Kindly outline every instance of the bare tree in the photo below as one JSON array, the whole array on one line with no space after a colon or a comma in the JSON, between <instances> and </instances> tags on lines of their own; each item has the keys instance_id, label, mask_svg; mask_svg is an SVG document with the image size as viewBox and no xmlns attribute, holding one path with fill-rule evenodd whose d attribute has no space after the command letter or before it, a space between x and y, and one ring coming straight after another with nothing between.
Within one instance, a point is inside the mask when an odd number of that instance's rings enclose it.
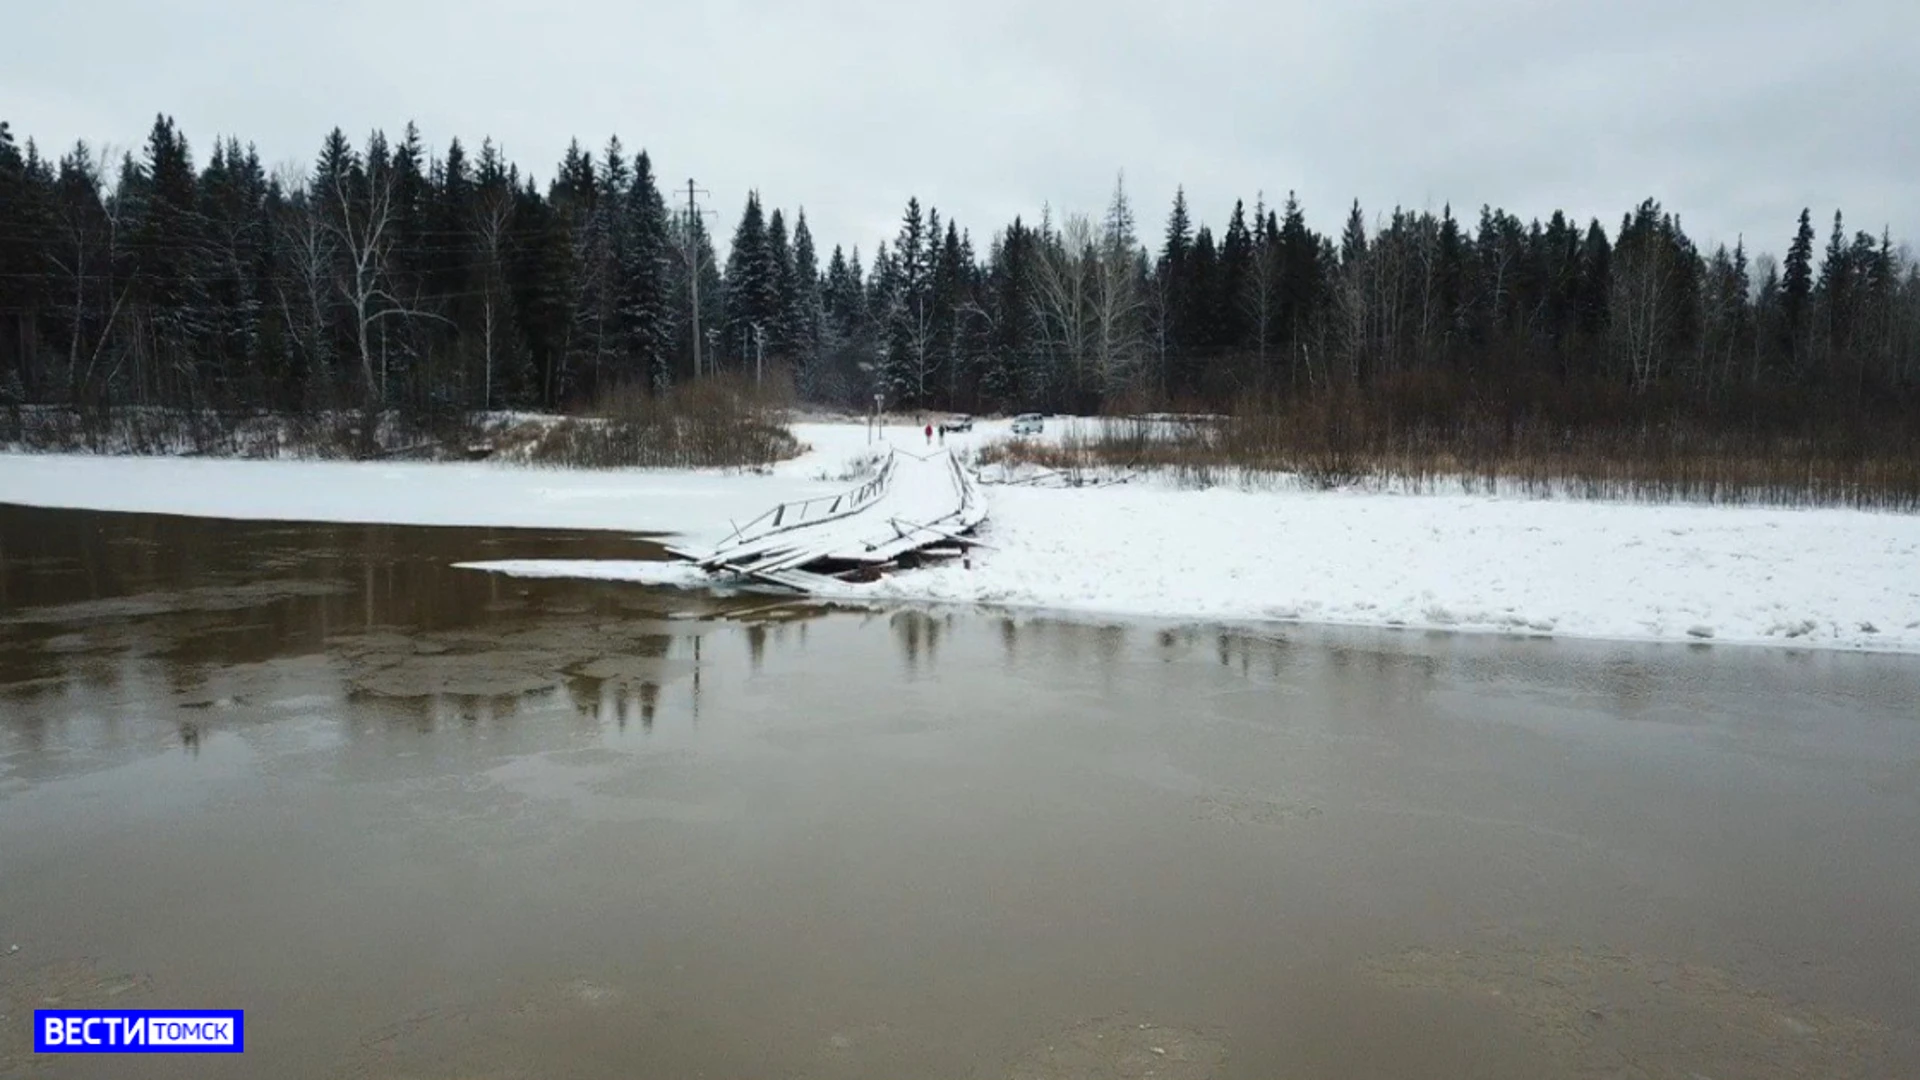
<instances>
[{"instance_id":1,"label":"bare tree","mask_svg":"<svg viewBox=\"0 0 1920 1080\"><path fill-rule=\"evenodd\" d=\"M1440 225L1429 210L1416 217L1415 263L1417 268L1419 297L1419 326L1413 357L1416 362L1423 364L1430 362L1435 351L1431 347L1435 334L1435 324L1439 315L1438 308Z\"/></svg>"},{"instance_id":2,"label":"bare tree","mask_svg":"<svg viewBox=\"0 0 1920 1080\"><path fill-rule=\"evenodd\" d=\"M91 396L93 376L133 285L131 279L115 288L123 202L117 199L103 199L104 179L85 142L79 142L61 165L60 186L54 212L61 231L61 244L48 246L48 260L71 279L73 307L66 373L70 397L79 402ZM113 298L106 319L87 347L88 290L97 283ZM86 354L85 370L80 369L83 348Z\"/></svg>"},{"instance_id":3,"label":"bare tree","mask_svg":"<svg viewBox=\"0 0 1920 1080\"><path fill-rule=\"evenodd\" d=\"M1151 336L1150 345L1154 352L1159 394L1163 398L1170 397L1172 381L1172 334L1173 302L1171 276L1164 268L1151 276L1148 296Z\"/></svg>"},{"instance_id":4,"label":"bare tree","mask_svg":"<svg viewBox=\"0 0 1920 1080\"><path fill-rule=\"evenodd\" d=\"M355 334L365 391L370 401L384 401L386 389L386 357L383 350L376 375L370 331L382 320L390 318L428 318L450 323L446 318L404 302L388 289L396 212L397 174L391 169L369 161L366 168L340 172L332 178L332 191L325 193L332 205L325 224L345 256L339 279L340 291L353 313ZM363 190L352 190L356 180Z\"/></svg>"},{"instance_id":5,"label":"bare tree","mask_svg":"<svg viewBox=\"0 0 1920 1080\"><path fill-rule=\"evenodd\" d=\"M1145 349L1142 321L1146 305L1139 259L1141 254L1135 234L1133 215L1121 176L1116 183L1105 221L1100 246L1087 271L1093 282L1093 360L1095 389L1104 395L1123 388L1135 378Z\"/></svg>"},{"instance_id":6,"label":"bare tree","mask_svg":"<svg viewBox=\"0 0 1920 1080\"><path fill-rule=\"evenodd\" d=\"M1666 238L1653 230L1627 237L1616 249L1611 290L1612 331L1615 345L1625 362L1635 389L1645 389L1660 375L1663 357L1663 346L1674 312L1670 296L1673 287L1674 253Z\"/></svg>"},{"instance_id":7,"label":"bare tree","mask_svg":"<svg viewBox=\"0 0 1920 1080\"><path fill-rule=\"evenodd\" d=\"M1257 198L1254 216L1254 239L1253 254L1245 291L1238 301L1249 322L1252 331L1260 371L1263 376L1268 369L1268 353L1273 337L1277 315L1275 299L1280 280L1279 245L1266 226L1266 211L1263 192Z\"/></svg>"},{"instance_id":8,"label":"bare tree","mask_svg":"<svg viewBox=\"0 0 1920 1080\"><path fill-rule=\"evenodd\" d=\"M333 288L335 253L332 231L326 225L323 212L308 189L307 177L297 165L285 164L275 173L286 198L278 227L289 273L275 282L284 320L304 358L309 382L326 380L330 374L330 351L327 346L326 310Z\"/></svg>"},{"instance_id":9,"label":"bare tree","mask_svg":"<svg viewBox=\"0 0 1920 1080\"><path fill-rule=\"evenodd\" d=\"M482 259L483 285L481 298L482 322L483 410L492 408L492 385L502 308L505 302L505 248L515 205L513 193L503 184L493 184L482 188L474 204L474 226Z\"/></svg>"},{"instance_id":10,"label":"bare tree","mask_svg":"<svg viewBox=\"0 0 1920 1080\"><path fill-rule=\"evenodd\" d=\"M1033 299L1036 319L1047 353L1057 366L1064 366L1072 393L1081 394L1088 385L1087 368L1096 348L1096 290L1089 271L1100 264L1092 226L1086 215L1069 214L1058 233L1053 230L1045 214L1036 238Z\"/></svg>"},{"instance_id":11,"label":"bare tree","mask_svg":"<svg viewBox=\"0 0 1920 1080\"><path fill-rule=\"evenodd\" d=\"M1339 270L1335 296L1338 313L1338 342L1345 355L1350 381L1357 381L1369 343L1373 321L1373 303L1375 291L1374 271L1375 252L1364 245L1349 250Z\"/></svg>"}]
</instances>

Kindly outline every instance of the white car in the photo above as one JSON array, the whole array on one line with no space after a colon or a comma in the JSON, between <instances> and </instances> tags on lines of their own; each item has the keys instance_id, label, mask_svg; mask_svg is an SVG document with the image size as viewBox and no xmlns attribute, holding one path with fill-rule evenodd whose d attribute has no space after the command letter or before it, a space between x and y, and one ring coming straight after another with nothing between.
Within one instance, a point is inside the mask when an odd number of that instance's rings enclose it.
<instances>
[{"instance_id":1,"label":"white car","mask_svg":"<svg viewBox=\"0 0 1920 1080\"><path fill-rule=\"evenodd\" d=\"M1039 434L1043 432L1044 426L1043 417L1037 413L1027 413L1016 416L1013 420L1011 426L1011 433L1017 436Z\"/></svg>"}]
</instances>

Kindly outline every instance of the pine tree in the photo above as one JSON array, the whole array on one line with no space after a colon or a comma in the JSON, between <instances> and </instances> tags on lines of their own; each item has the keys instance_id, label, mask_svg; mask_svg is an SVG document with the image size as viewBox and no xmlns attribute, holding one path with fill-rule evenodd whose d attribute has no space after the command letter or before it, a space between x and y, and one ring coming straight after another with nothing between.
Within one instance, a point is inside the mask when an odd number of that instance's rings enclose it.
<instances>
[{"instance_id":1,"label":"pine tree","mask_svg":"<svg viewBox=\"0 0 1920 1080\"><path fill-rule=\"evenodd\" d=\"M797 386L804 397L813 398L820 392L817 369L821 346L823 312L821 283L815 247L803 208L797 212L793 234L792 257L792 286L789 297L789 307L784 320L791 336L788 345L788 359L793 367Z\"/></svg>"},{"instance_id":2,"label":"pine tree","mask_svg":"<svg viewBox=\"0 0 1920 1080\"><path fill-rule=\"evenodd\" d=\"M1541 239L1540 267L1544 275L1543 330L1559 354L1563 365L1571 363L1569 351L1577 322L1581 234L1563 212L1556 210L1552 215ZM1563 367L1561 374L1571 374L1570 369Z\"/></svg>"},{"instance_id":3,"label":"pine tree","mask_svg":"<svg viewBox=\"0 0 1920 1080\"><path fill-rule=\"evenodd\" d=\"M767 239L767 255L772 282L771 301L767 308L761 332L767 357L784 361L790 358L794 340L797 335L790 321L797 304L797 288L794 274L793 255L783 212L776 207L768 218Z\"/></svg>"},{"instance_id":4,"label":"pine tree","mask_svg":"<svg viewBox=\"0 0 1920 1080\"><path fill-rule=\"evenodd\" d=\"M1239 306L1248 338L1246 345L1253 355L1258 377L1266 378L1276 332L1277 292L1279 281L1279 229L1274 213L1266 208L1263 194L1257 201L1254 214L1251 265L1247 281L1239 296Z\"/></svg>"},{"instance_id":5,"label":"pine tree","mask_svg":"<svg viewBox=\"0 0 1920 1080\"><path fill-rule=\"evenodd\" d=\"M654 179L650 157L643 151L634 158L633 175L626 202L627 241L623 249L620 270L619 308L624 336L634 357L635 373L646 378L657 391L671 383L677 311L672 289L672 257L667 209Z\"/></svg>"},{"instance_id":6,"label":"pine tree","mask_svg":"<svg viewBox=\"0 0 1920 1080\"><path fill-rule=\"evenodd\" d=\"M829 400L839 400L864 409L868 403L862 397L871 393L871 344L868 332L867 297L857 248L848 257L837 244L830 259L822 294L823 315L819 372L815 377L816 391Z\"/></svg>"},{"instance_id":7,"label":"pine tree","mask_svg":"<svg viewBox=\"0 0 1920 1080\"><path fill-rule=\"evenodd\" d=\"M1291 358L1300 356L1309 337L1321 298L1325 291L1320 242L1305 224L1304 212L1295 194L1290 191L1282 212L1279 236L1281 275L1279 311L1282 338L1288 345L1287 353Z\"/></svg>"},{"instance_id":8,"label":"pine tree","mask_svg":"<svg viewBox=\"0 0 1920 1080\"><path fill-rule=\"evenodd\" d=\"M960 393L962 381L968 377L962 361L960 330L961 311L967 300L968 276L957 227L950 219L933 260L928 292L929 304L932 313L929 349L935 357L935 368L942 373L939 384L942 403L952 408Z\"/></svg>"},{"instance_id":9,"label":"pine tree","mask_svg":"<svg viewBox=\"0 0 1920 1080\"><path fill-rule=\"evenodd\" d=\"M564 394L591 398L632 377L619 304L619 275L625 246L627 198L631 177L618 136L611 138L597 166L592 155L580 153L576 144L570 146L554 191L554 203L571 226L572 296Z\"/></svg>"},{"instance_id":10,"label":"pine tree","mask_svg":"<svg viewBox=\"0 0 1920 1080\"><path fill-rule=\"evenodd\" d=\"M265 364L259 350L262 315L266 309L261 262L270 231L265 216L266 180L256 155L243 151L237 140L217 143L199 182L198 199L205 246L201 286L206 302L209 389L224 403L236 395L258 401L269 392L256 378Z\"/></svg>"},{"instance_id":11,"label":"pine tree","mask_svg":"<svg viewBox=\"0 0 1920 1080\"><path fill-rule=\"evenodd\" d=\"M1175 322L1185 333L1183 365L1176 369L1175 390L1179 395L1190 396L1206 393L1206 371L1218 355L1219 329L1222 312L1221 267L1218 249L1211 229L1203 224L1196 231L1187 262L1187 280Z\"/></svg>"},{"instance_id":12,"label":"pine tree","mask_svg":"<svg viewBox=\"0 0 1920 1080\"><path fill-rule=\"evenodd\" d=\"M876 257L875 284L880 289L883 303L871 306L878 316L883 312L886 326L882 376L889 400L919 408L927 407L929 390L939 387L938 357L933 348L934 314L931 293L931 253L925 221L917 198L910 198L890 258L885 261L883 276L880 257Z\"/></svg>"},{"instance_id":13,"label":"pine tree","mask_svg":"<svg viewBox=\"0 0 1920 1080\"><path fill-rule=\"evenodd\" d=\"M1357 198L1352 205L1342 234L1335 310L1340 332L1335 339L1344 353L1350 377L1357 381L1373 343L1375 298L1369 256L1369 236L1360 204ZM1396 218L1395 229L1389 231L1390 238L1399 226Z\"/></svg>"},{"instance_id":14,"label":"pine tree","mask_svg":"<svg viewBox=\"0 0 1920 1080\"><path fill-rule=\"evenodd\" d=\"M725 270L725 346L729 356L751 368L756 334L763 331L777 307L777 276L770 250L768 231L758 194L750 193L733 238Z\"/></svg>"},{"instance_id":15,"label":"pine tree","mask_svg":"<svg viewBox=\"0 0 1920 1080\"><path fill-rule=\"evenodd\" d=\"M1597 220L1582 229L1563 212L1525 221L1489 204L1470 231L1451 215L1395 210L1371 233L1356 203L1343 231L1315 235L1294 198L1202 225L1177 190L1153 266L1137 242L1122 186L1103 216L1046 214L1036 229L1018 217L979 253L957 223L913 200L867 275L857 252L834 247L825 272L809 221L748 201L722 281L704 222L671 216L645 154L629 157L616 138L597 154L571 144L550 185L536 189L488 142L470 164L458 138L435 160L413 124L392 144L377 131L357 150L337 129L327 136L306 178L269 179L254 149L229 136L210 143L198 170L183 133L163 115L136 151L102 162L83 144L53 159L0 123L0 404L429 408L566 403L626 379L662 386L688 372L696 323L686 303L691 275L700 279L708 356L751 362L758 325L768 358L786 360L807 397L865 406L877 385L898 405L1098 408L1137 388L1217 402L1250 387L1324 387L1344 369L1364 388L1381 375L1436 375L1435 415L1473 398L1505 410L1566 409L1534 376L1560 378L1573 405L1602 379L1661 392L1657 409L1683 423L1759 423L1738 392L1762 404L1820 376L1824 425L1897 417L1920 380L1920 276L1887 236L1848 231L1838 212L1822 258L1805 210L1784 260L1750 256L1743 242L1700 252L1674 215L1649 200L1625 215L1616 244Z\"/></svg>"},{"instance_id":16,"label":"pine tree","mask_svg":"<svg viewBox=\"0 0 1920 1080\"><path fill-rule=\"evenodd\" d=\"M568 357L575 291L574 226L568 217L573 201L587 196L569 194L569 180L564 169L552 189L559 197L542 198L530 177L518 192L516 207L512 216L511 273L514 308L519 317L528 352L530 383L525 400L549 408L557 407L574 391Z\"/></svg>"},{"instance_id":17,"label":"pine tree","mask_svg":"<svg viewBox=\"0 0 1920 1080\"><path fill-rule=\"evenodd\" d=\"M460 138L451 139L444 160L433 163L430 171L426 237L419 252L425 292L441 309L451 313L459 324L467 325L474 309L468 302L477 288L475 264L479 256L471 241L481 211L476 184L484 181L497 196L508 188L504 166L490 140L483 143L481 167L487 175L477 181Z\"/></svg>"},{"instance_id":18,"label":"pine tree","mask_svg":"<svg viewBox=\"0 0 1920 1080\"><path fill-rule=\"evenodd\" d=\"M1179 187L1164 232L1161 254L1156 267L1156 301L1162 388L1166 391L1189 389L1174 370L1197 342L1196 328L1191 322L1195 293L1191 263L1193 231L1183 187Z\"/></svg>"},{"instance_id":19,"label":"pine tree","mask_svg":"<svg viewBox=\"0 0 1920 1080\"><path fill-rule=\"evenodd\" d=\"M1242 298L1245 294L1253 271L1254 236L1247 226L1243 201L1236 199L1220 249L1221 269L1218 324L1214 346L1227 354L1237 354L1248 346L1248 336Z\"/></svg>"},{"instance_id":20,"label":"pine tree","mask_svg":"<svg viewBox=\"0 0 1920 1080\"><path fill-rule=\"evenodd\" d=\"M170 396L176 393L197 405L206 404L210 369L192 362L203 355L199 345L207 330L199 253L203 247L198 225L197 186L187 142L170 117L157 117L146 144L139 215L135 229L134 252L141 283L140 298L150 333L153 393Z\"/></svg>"},{"instance_id":21,"label":"pine tree","mask_svg":"<svg viewBox=\"0 0 1920 1080\"><path fill-rule=\"evenodd\" d=\"M31 162L38 155L21 152L7 123L0 120L0 404L12 408L32 400L42 400L52 390L37 363L35 337L43 295L42 280L50 264L37 240L48 226L42 209L50 197Z\"/></svg>"},{"instance_id":22,"label":"pine tree","mask_svg":"<svg viewBox=\"0 0 1920 1080\"><path fill-rule=\"evenodd\" d=\"M1783 351L1798 362L1805 334L1813 288L1812 258L1814 235L1810 220L1810 211L1803 208L1794 240L1788 250L1783 269L1780 307L1784 337L1781 343Z\"/></svg>"},{"instance_id":23,"label":"pine tree","mask_svg":"<svg viewBox=\"0 0 1920 1080\"><path fill-rule=\"evenodd\" d=\"M1836 210L1829 242L1821 265L1815 291L1825 318L1823 329L1830 355L1836 362L1847 349L1851 328L1854 268L1841 212Z\"/></svg>"},{"instance_id":24,"label":"pine tree","mask_svg":"<svg viewBox=\"0 0 1920 1080\"><path fill-rule=\"evenodd\" d=\"M1033 235L1017 216L993 248L987 273L987 305L991 326L986 366L980 375L980 392L985 400L1003 409L1015 410L1044 395L1043 375L1034 361L1031 314L1034 305L1031 296Z\"/></svg>"},{"instance_id":25,"label":"pine tree","mask_svg":"<svg viewBox=\"0 0 1920 1080\"><path fill-rule=\"evenodd\" d=\"M1593 343L1598 343L1606 336L1610 322L1610 298L1612 282L1612 245L1598 218L1591 220L1581 249L1580 294L1578 302L1578 328Z\"/></svg>"},{"instance_id":26,"label":"pine tree","mask_svg":"<svg viewBox=\"0 0 1920 1080\"><path fill-rule=\"evenodd\" d=\"M1779 266L1771 257L1762 258L1763 270L1760 284L1755 295L1752 311L1755 339L1749 359L1747 372L1749 381L1757 384L1765 378L1768 370L1769 348L1775 348L1786 335L1783 325L1782 303L1783 289Z\"/></svg>"}]
</instances>

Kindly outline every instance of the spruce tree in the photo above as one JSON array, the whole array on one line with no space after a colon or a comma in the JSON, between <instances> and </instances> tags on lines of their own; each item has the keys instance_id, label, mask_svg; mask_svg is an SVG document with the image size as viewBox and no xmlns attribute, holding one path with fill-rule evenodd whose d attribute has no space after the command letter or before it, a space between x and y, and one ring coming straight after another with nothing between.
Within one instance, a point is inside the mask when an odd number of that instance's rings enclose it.
<instances>
[{"instance_id":1,"label":"spruce tree","mask_svg":"<svg viewBox=\"0 0 1920 1080\"><path fill-rule=\"evenodd\" d=\"M789 299L790 306L784 320L791 336L788 345L788 358L794 369L796 382L802 395L811 399L819 393L817 369L821 345L822 302L820 274L814 242L803 207L797 213L793 233L792 256L792 286Z\"/></svg>"},{"instance_id":2,"label":"spruce tree","mask_svg":"<svg viewBox=\"0 0 1920 1080\"><path fill-rule=\"evenodd\" d=\"M1217 335L1213 345L1226 354L1237 354L1249 345L1243 299L1253 272L1254 241L1252 233L1247 225L1243 200L1236 199L1221 245Z\"/></svg>"},{"instance_id":3,"label":"spruce tree","mask_svg":"<svg viewBox=\"0 0 1920 1080\"><path fill-rule=\"evenodd\" d=\"M1587 367L1587 374L1597 375L1599 370L1598 357L1610 327L1610 299L1612 287L1612 246L1605 230L1597 218L1591 221L1581 248L1579 294L1577 300L1577 327L1594 359Z\"/></svg>"},{"instance_id":4,"label":"spruce tree","mask_svg":"<svg viewBox=\"0 0 1920 1080\"><path fill-rule=\"evenodd\" d=\"M814 380L818 392L831 399L836 399L864 410L868 403L864 398L873 389L864 374L869 367L866 295L857 247L848 257L837 244L829 261L822 293L823 312L819 370Z\"/></svg>"},{"instance_id":5,"label":"spruce tree","mask_svg":"<svg viewBox=\"0 0 1920 1080\"><path fill-rule=\"evenodd\" d=\"M460 138L451 139L444 160L435 163L429 183L431 204L427 217L429 234L420 253L425 276L425 292L464 323L471 306L464 303L476 291L475 264L479 256L473 245L475 226L483 210L477 205L476 178ZM497 193L504 191L507 179L496 148L488 141L483 144L481 166L488 174L484 181Z\"/></svg>"},{"instance_id":6,"label":"spruce tree","mask_svg":"<svg viewBox=\"0 0 1920 1080\"><path fill-rule=\"evenodd\" d=\"M48 226L42 209L49 196L30 161L37 155L22 152L5 120L0 122L0 406L12 407L43 398L52 390L38 365L34 341L49 263L38 240Z\"/></svg>"},{"instance_id":7,"label":"spruce tree","mask_svg":"<svg viewBox=\"0 0 1920 1080\"><path fill-rule=\"evenodd\" d=\"M634 357L635 373L659 390L671 383L677 308L672 290L672 254L668 216L664 199L655 181L649 156L642 150L633 161L633 174L626 201L627 236L620 267L619 308L624 337Z\"/></svg>"},{"instance_id":8,"label":"spruce tree","mask_svg":"<svg viewBox=\"0 0 1920 1080\"><path fill-rule=\"evenodd\" d=\"M933 368L939 373L939 396L944 405L951 408L968 373L963 370L959 323L961 310L966 301L967 274L957 227L950 219L933 257L928 290L928 301L931 314L929 349L934 358Z\"/></svg>"},{"instance_id":9,"label":"spruce tree","mask_svg":"<svg viewBox=\"0 0 1920 1080\"><path fill-rule=\"evenodd\" d=\"M1156 266L1159 331L1168 359L1184 357L1196 342L1196 329L1190 320L1195 296L1191 262L1193 228L1183 188L1179 186L1165 227L1161 254ZM1163 372L1163 384L1170 373Z\"/></svg>"},{"instance_id":10,"label":"spruce tree","mask_svg":"<svg viewBox=\"0 0 1920 1080\"><path fill-rule=\"evenodd\" d=\"M1783 264L1780 308L1784 337L1780 347L1791 357L1798 358L1805 333L1814 282L1812 261L1814 234L1810 221L1810 210L1803 207L1795 236Z\"/></svg>"},{"instance_id":11,"label":"spruce tree","mask_svg":"<svg viewBox=\"0 0 1920 1080\"><path fill-rule=\"evenodd\" d=\"M776 207L768 217L767 240L767 255L772 284L763 324L764 347L767 358L785 361L790 358L793 341L797 335L790 322L797 304L797 287L794 275L793 258L783 211Z\"/></svg>"},{"instance_id":12,"label":"spruce tree","mask_svg":"<svg viewBox=\"0 0 1920 1080\"><path fill-rule=\"evenodd\" d=\"M767 227L757 191L749 196L733 238L725 269L725 349L728 356L751 367L753 357L755 326L767 323L776 284L770 255Z\"/></svg>"},{"instance_id":13,"label":"spruce tree","mask_svg":"<svg viewBox=\"0 0 1920 1080\"><path fill-rule=\"evenodd\" d=\"M1836 210L1829 242L1821 265L1815 291L1825 317L1823 328L1829 350L1836 360L1847 347L1850 330L1854 269L1841 212Z\"/></svg>"},{"instance_id":14,"label":"spruce tree","mask_svg":"<svg viewBox=\"0 0 1920 1080\"><path fill-rule=\"evenodd\" d=\"M876 317L885 319L885 342L882 377L890 401L925 408L929 390L938 386L937 356L932 349L931 254L925 219L917 198L910 198L892 252L877 255L873 283L881 302L869 305Z\"/></svg>"},{"instance_id":15,"label":"spruce tree","mask_svg":"<svg viewBox=\"0 0 1920 1080\"><path fill-rule=\"evenodd\" d=\"M203 249L197 200L197 185L187 141L170 117L159 116L146 143L138 219L134 229L134 251L140 282L140 300L151 330L151 356L178 358L155 368L153 391L160 395L185 400L197 406L206 406L211 371L190 361L203 355L200 346L207 330L202 276L198 256Z\"/></svg>"},{"instance_id":16,"label":"spruce tree","mask_svg":"<svg viewBox=\"0 0 1920 1080\"><path fill-rule=\"evenodd\" d=\"M512 219L511 274L515 310L519 315L528 353L528 382L525 401L553 409L573 392L573 381L568 362L568 337L573 314L574 226L568 219L569 198L542 198L530 177L519 191ZM564 194L566 180L557 177L555 188Z\"/></svg>"},{"instance_id":17,"label":"spruce tree","mask_svg":"<svg viewBox=\"0 0 1920 1080\"><path fill-rule=\"evenodd\" d=\"M1305 224L1304 212L1295 194L1290 191L1282 213L1279 235L1281 273L1279 312L1283 338L1288 344L1288 356L1298 356L1301 344L1307 339L1324 289L1321 244Z\"/></svg>"}]
</instances>

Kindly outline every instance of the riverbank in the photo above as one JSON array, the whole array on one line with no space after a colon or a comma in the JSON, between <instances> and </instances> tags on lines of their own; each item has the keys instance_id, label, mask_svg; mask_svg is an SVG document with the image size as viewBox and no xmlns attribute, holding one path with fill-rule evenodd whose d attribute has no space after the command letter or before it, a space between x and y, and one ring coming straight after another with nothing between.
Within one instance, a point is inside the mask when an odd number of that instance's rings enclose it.
<instances>
[{"instance_id":1,"label":"riverbank","mask_svg":"<svg viewBox=\"0 0 1920 1080\"><path fill-rule=\"evenodd\" d=\"M1173 477L1133 477L1126 483L1080 487L992 486L986 543L970 565L915 571L843 590L847 599L965 604L1182 619L1270 620L1592 638L1920 652L1920 516L1869 511L1578 500L1503 494L1422 494L1277 483L1265 488L1184 488ZM481 463L334 463L0 456L0 503L253 519L595 529L676 534L694 543L716 538L776 502L840 490L875 453L865 426L814 421L792 425L805 453L760 470L560 470ZM603 578L687 586L690 576L664 564L569 559L559 550L553 559L477 565L518 575ZM1004 423L986 422L948 442L969 451L1004 436ZM924 448L922 431L895 425L884 436L906 449Z\"/></svg>"}]
</instances>

